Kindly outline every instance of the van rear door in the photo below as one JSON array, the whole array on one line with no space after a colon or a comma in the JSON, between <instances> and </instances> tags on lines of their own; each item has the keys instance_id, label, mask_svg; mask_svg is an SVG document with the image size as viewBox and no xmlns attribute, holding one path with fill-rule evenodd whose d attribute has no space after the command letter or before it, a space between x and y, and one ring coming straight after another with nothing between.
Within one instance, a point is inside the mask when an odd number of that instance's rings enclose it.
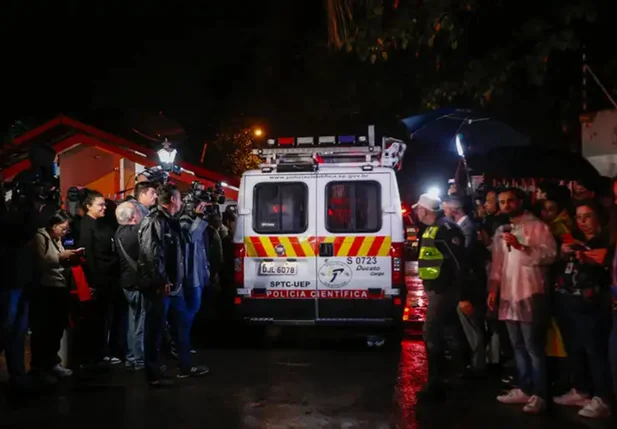
<instances>
[{"instance_id":1,"label":"van rear door","mask_svg":"<svg viewBox=\"0 0 617 429\"><path fill-rule=\"evenodd\" d=\"M245 224L244 242L246 251L244 263L244 284L246 289L251 289L251 299L245 303L246 313L253 319L264 319L271 322L284 322L313 323L316 316L316 260L313 241L316 234L316 214L314 208L316 174L258 174L246 176L246 184L245 207L251 207L251 220Z\"/></svg>"},{"instance_id":2,"label":"van rear door","mask_svg":"<svg viewBox=\"0 0 617 429\"><path fill-rule=\"evenodd\" d=\"M391 174L384 171L343 174L320 174L317 180L319 195L317 199L317 230L318 234L317 259L317 295L318 299L317 314L318 321L329 322L372 322L381 323L391 317L391 302L386 294L392 287L392 277L390 252L392 228L390 216L383 211L391 205L390 196Z\"/></svg>"}]
</instances>

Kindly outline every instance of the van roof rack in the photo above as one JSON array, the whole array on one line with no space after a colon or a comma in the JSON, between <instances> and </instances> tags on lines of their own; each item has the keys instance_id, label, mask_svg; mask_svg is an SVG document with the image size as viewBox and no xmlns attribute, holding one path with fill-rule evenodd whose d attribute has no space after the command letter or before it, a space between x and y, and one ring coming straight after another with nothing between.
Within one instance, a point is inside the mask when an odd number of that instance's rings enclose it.
<instances>
[{"instance_id":1,"label":"van roof rack","mask_svg":"<svg viewBox=\"0 0 617 429\"><path fill-rule=\"evenodd\" d=\"M263 172L271 172L276 170L280 172L301 171L314 171L330 167L357 167L368 172L375 167L388 167L399 169L406 146L402 141L390 138L384 138L382 146L366 145L357 145L349 146L345 145L327 146L323 145L315 146L280 147L270 147L253 149L252 153L265 161L260 166Z\"/></svg>"}]
</instances>

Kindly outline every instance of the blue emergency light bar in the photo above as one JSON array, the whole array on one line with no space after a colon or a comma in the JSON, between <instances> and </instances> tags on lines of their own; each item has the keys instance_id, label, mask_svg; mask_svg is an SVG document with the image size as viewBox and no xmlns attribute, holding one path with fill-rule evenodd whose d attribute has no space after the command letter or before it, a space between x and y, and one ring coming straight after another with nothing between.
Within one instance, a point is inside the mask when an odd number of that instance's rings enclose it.
<instances>
[{"instance_id":1,"label":"blue emergency light bar","mask_svg":"<svg viewBox=\"0 0 617 429\"><path fill-rule=\"evenodd\" d=\"M339 144L354 144L356 141L356 137L354 136L339 136L338 139Z\"/></svg>"}]
</instances>

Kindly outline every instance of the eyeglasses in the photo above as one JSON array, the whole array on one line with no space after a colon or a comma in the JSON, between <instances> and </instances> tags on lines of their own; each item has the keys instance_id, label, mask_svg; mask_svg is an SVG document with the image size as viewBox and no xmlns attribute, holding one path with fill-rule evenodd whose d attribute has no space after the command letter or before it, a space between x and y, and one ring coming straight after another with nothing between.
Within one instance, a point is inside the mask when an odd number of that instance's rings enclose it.
<instances>
[{"instance_id":1,"label":"eyeglasses","mask_svg":"<svg viewBox=\"0 0 617 429\"><path fill-rule=\"evenodd\" d=\"M70 227L62 227L58 225L56 225L55 228L60 232L63 234L65 234L69 232L70 231Z\"/></svg>"}]
</instances>

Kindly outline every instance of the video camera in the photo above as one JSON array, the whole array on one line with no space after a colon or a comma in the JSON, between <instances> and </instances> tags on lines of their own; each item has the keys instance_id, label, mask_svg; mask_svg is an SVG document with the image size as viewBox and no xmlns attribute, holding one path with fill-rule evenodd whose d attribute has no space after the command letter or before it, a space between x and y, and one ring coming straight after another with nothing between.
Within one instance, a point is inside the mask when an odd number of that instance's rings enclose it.
<instances>
[{"instance_id":1,"label":"video camera","mask_svg":"<svg viewBox=\"0 0 617 429\"><path fill-rule=\"evenodd\" d=\"M225 195L222 184L217 183L214 188L210 187L206 188L203 184L198 181L193 181L186 196L184 197L183 202L186 208L189 212L193 212L196 206L201 203L206 203L206 214L217 213L219 212L219 205L225 203Z\"/></svg>"},{"instance_id":2,"label":"video camera","mask_svg":"<svg viewBox=\"0 0 617 429\"><path fill-rule=\"evenodd\" d=\"M164 168L160 166L155 166L150 168L143 171L139 174L145 176L149 181L154 183L158 185L162 185L168 183L170 175L170 173L181 174L182 170L181 167L174 165L170 165L169 168Z\"/></svg>"},{"instance_id":3,"label":"video camera","mask_svg":"<svg viewBox=\"0 0 617 429\"><path fill-rule=\"evenodd\" d=\"M59 207L61 202L60 187L57 180L50 182L41 180L37 175L31 180L14 180L5 190L12 190L11 204L18 205L26 201L33 203L38 203L42 205L53 205Z\"/></svg>"}]
</instances>

